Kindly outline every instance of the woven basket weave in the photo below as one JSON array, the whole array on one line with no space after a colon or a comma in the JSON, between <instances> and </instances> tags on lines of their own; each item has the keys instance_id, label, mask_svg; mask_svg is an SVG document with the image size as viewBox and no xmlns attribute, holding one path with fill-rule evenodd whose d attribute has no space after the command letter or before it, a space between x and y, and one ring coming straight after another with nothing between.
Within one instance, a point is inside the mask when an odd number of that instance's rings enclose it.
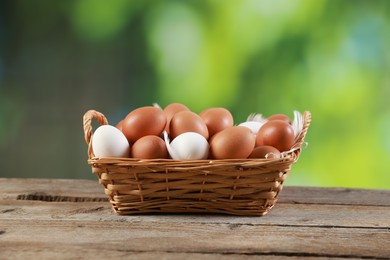
<instances>
[{"instance_id":1,"label":"woven basket weave","mask_svg":"<svg viewBox=\"0 0 390 260\"><path fill-rule=\"evenodd\" d=\"M98 175L99 181L103 186L115 212L122 215L157 212L186 213L220 213L238 215L265 215L275 204L293 163L298 160L311 119L311 112L303 112L304 122L303 128L290 151L283 153L283 157L279 159L245 159L223 160L201 160L183 161L168 159L141 160L132 158L95 158L91 144L92 134L92 119L96 119L101 125L108 124L106 117L98 111L90 110L83 117L85 139L88 145L88 162L92 167L92 172Z\"/></svg>"}]
</instances>

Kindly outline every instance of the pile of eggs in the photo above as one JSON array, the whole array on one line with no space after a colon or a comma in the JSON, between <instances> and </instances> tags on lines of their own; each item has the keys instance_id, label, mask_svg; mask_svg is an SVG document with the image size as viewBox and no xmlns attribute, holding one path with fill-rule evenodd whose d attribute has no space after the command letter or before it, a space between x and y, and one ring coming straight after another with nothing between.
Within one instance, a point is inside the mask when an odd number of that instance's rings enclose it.
<instances>
[{"instance_id":1,"label":"pile of eggs","mask_svg":"<svg viewBox=\"0 0 390 260\"><path fill-rule=\"evenodd\" d=\"M113 157L147 159L164 159L187 160L210 159L234 159L257 158L280 158L282 152L290 150L294 143L296 135L288 116L281 114L255 120L250 120L234 126L233 115L225 108L209 108L197 114L181 103L171 103L163 109L157 106L147 106L138 108L132 111L121 121L115 127L110 125L103 125L97 128L92 137L92 148L96 157Z\"/></svg>"}]
</instances>

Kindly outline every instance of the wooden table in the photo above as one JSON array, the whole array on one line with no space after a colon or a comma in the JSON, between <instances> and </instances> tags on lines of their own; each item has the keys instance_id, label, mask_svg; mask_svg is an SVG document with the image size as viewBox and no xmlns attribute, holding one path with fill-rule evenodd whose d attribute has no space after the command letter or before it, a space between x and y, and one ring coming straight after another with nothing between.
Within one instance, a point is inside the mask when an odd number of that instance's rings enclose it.
<instances>
[{"instance_id":1,"label":"wooden table","mask_svg":"<svg viewBox=\"0 0 390 260\"><path fill-rule=\"evenodd\" d=\"M243 217L223 215L202 215L154 214L130 216L119 216L112 212L102 188L97 181L85 180L11 179L0 179L0 259L45 259L74 258L107 259L126 258L147 259L249 259L261 257L265 259L308 259L343 258L390 259L390 190L375 190L332 188L287 187L282 192L279 200L269 214L262 217Z\"/></svg>"}]
</instances>

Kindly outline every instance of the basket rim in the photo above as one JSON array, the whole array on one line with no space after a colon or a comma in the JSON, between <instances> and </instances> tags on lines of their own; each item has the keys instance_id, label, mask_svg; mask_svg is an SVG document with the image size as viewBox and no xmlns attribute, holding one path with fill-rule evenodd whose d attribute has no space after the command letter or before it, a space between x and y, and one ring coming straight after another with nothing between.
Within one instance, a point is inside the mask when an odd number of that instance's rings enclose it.
<instances>
[{"instance_id":1,"label":"basket rim","mask_svg":"<svg viewBox=\"0 0 390 260\"><path fill-rule=\"evenodd\" d=\"M92 165L95 164L114 164L137 165L167 165L186 166L193 165L191 166L214 165L225 165L227 164L240 166L247 165L247 166L252 165L266 164L272 162L281 162L290 161L295 162L298 158L296 152L299 148L286 154L282 155L284 157L278 158L271 158L267 159L263 158L256 158L234 159L211 159L189 160L160 159L150 159L128 158L104 157L94 157L88 159L88 164Z\"/></svg>"}]
</instances>

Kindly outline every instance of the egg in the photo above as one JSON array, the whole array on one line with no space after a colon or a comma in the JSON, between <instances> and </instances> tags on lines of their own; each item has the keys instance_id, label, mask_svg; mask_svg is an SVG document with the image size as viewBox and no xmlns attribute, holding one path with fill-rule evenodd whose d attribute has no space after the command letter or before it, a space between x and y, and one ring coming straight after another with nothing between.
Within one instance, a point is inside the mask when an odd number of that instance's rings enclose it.
<instances>
[{"instance_id":1,"label":"egg","mask_svg":"<svg viewBox=\"0 0 390 260\"><path fill-rule=\"evenodd\" d=\"M283 114L276 114L272 115L267 118L269 121L274 120L280 120L288 122L286 123L291 123L290 119L287 115Z\"/></svg>"},{"instance_id":2,"label":"egg","mask_svg":"<svg viewBox=\"0 0 390 260\"><path fill-rule=\"evenodd\" d=\"M200 134L207 139L208 139L209 135L207 127L205 123L201 117L195 113L190 111L183 111L176 113L172 118L169 127L170 137L173 139L180 135L181 134L188 132L195 132Z\"/></svg>"},{"instance_id":3,"label":"egg","mask_svg":"<svg viewBox=\"0 0 390 260\"><path fill-rule=\"evenodd\" d=\"M122 131L127 138L130 143L133 143L137 140L144 136L149 135L154 135L159 136L163 131L165 127L166 123L166 117L164 113L160 108L149 106L144 106L146 107L141 107L134 110L127 115L123 121L122 126Z\"/></svg>"},{"instance_id":4,"label":"egg","mask_svg":"<svg viewBox=\"0 0 390 260\"><path fill-rule=\"evenodd\" d=\"M255 144L255 137L249 128L241 126L233 126L223 130L212 137L210 141L210 149L211 157L217 159L240 159L247 158L251 153L254 148Z\"/></svg>"},{"instance_id":5,"label":"egg","mask_svg":"<svg viewBox=\"0 0 390 260\"><path fill-rule=\"evenodd\" d=\"M172 118L176 113L183 111L190 111L190 109L186 106L180 103L172 103L168 105L163 110L166 116L167 122L165 129L168 133L169 135L169 125Z\"/></svg>"},{"instance_id":6,"label":"egg","mask_svg":"<svg viewBox=\"0 0 390 260\"><path fill-rule=\"evenodd\" d=\"M165 141L169 154L173 160L192 160L205 159L208 157L209 149L209 145L206 138L198 133L192 132L188 132L178 135L173 141L169 143L169 140L167 132L164 132Z\"/></svg>"},{"instance_id":7,"label":"egg","mask_svg":"<svg viewBox=\"0 0 390 260\"><path fill-rule=\"evenodd\" d=\"M279 150L271 146L256 146L249 156L249 158L262 158L273 159L280 158L281 156Z\"/></svg>"},{"instance_id":8,"label":"egg","mask_svg":"<svg viewBox=\"0 0 390 260\"><path fill-rule=\"evenodd\" d=\"M116 129L117 127L121 132L122 130L122 128L123 120L119 121L116 125Z\"/></svg>"},{"instance_id":9,"label":"egg","mask_svg":"<svg viewBox=\"0 0 390 260\"><path fill-rule=\"evenodd\" d=\"M233 126L234 123L232 114L226 109L224 108L210 108L203 111L199 114L200 116L204 121L208 129L209 134L209 138L210 137L219 132L225 129L225 128Z\"/></svg>"},{"instance_id":10,"label":"egg","mask_svg":"<svg viewBox=\"0 0 390 260\"><path fill-rule=\"evenodd\" d=\"M132 151L132 157L136 158L145 159L163 159L168 158L168 152L166 146L166 145L163 139L157 136L153 135L148 135L143 137L142 137L135 142L132 146L131 153Z\"/></svg>"},{"instance_id":11,"label":"egg","mask_svg":"<svg viewBox=\"0 0 390 260\"><path fill-rule=\"evenodd\" d=\"M285 121L281 120L271 120L264 124L259 130L256 136L256 146L268 145L276 148L281 152L289 150L293 146L294 142L294 131L291 125Z\"/></svg>"},{"instance_id":12,"label":"egg","mask_svg":"<svg viewBox=\"0 0 390 260\"><path fill-rule=\"evenodd\" d=\"M113 126L109 125L102 125L96 129L92 137L92 148L95 156L100 158L103 157L129 157L130 146L128 141L124 134L120 130Z\"/></svg>"}]
</instances>

